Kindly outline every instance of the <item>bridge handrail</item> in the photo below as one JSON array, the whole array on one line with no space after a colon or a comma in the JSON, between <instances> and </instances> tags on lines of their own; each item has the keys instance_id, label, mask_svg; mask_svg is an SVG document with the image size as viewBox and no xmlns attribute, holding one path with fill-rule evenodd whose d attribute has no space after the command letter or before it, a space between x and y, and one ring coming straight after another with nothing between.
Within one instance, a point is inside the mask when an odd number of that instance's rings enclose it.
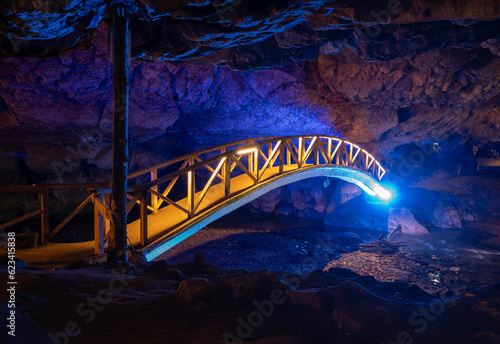
<instances>
[{"instance_id":1,"label":"bridge handrail","mask_svg":"<svg viewBox=\"0 0 500 344\"><path fill-rule=\"evenodd\" d=\"M236 153L243 148L257 148L278 141L283 141L291 139L305 138L304 139L320 138L339 140L339 144L346 142L352 145L349 141L339 138L322 135L295 135L291 136L279 136L263 138L247 139L218 146L212 149L209 149L192 153L155 165L150 168L141 170L129 175L129 179L137 177L182 161L185 161L194 156L198 156L221 149L238 145L238 144L247 143L247 145L233 149L229 151L225 151L219 154L192 164L181 169L136 187L137 188L149 188L166 182L189 171L193 171L199 168L207 165L224 157L228 157ZM385 169L380 177L376 176L375 177L380 180L385 173ZM374 163L379 164L375 158ZM363 148L362 150L367 153Z\"/></svg>"},{"instance_id":2,"label":"bridge handrail","mask_svg":"<svg viewBox=\"0 0 500 344\"><path fill-rule=\"evenodd\" d=\"M266 137L247 139L228 143L214 147L191 153L186 154L182 156L172 159L166 161L152 166L151 167L134 172L128 174L128 178L129 180L145 174L149 173L154 170L157 170L182 161L187 159L195 154L197 156L205 154L225 148L238 145L249 142L253 141L257 141L278 138L278 136L271 137Z\"/></svg>"},{"instance_id":3,"label":"bridge handrail","mask_svg":"<svg viewBox=\"0 0 500 344\"><path fill-rule=\"evenodd\" d=\"M322 135L293 135L277 137L252 138L229 143L178 157L136 172L130 173L128 180L148 174L151 181L141 182L129 187L127 214L136 204L140 204L140 244L144 246L148 243L147 222L147 211L157 212L164 203L181 210L188 219L204 211L208 204L214 203L213 199L204 201L209 189L220 181L222 189L222 198L214 202L221 202L245 190L237 189L236 194L232 187L231 179L245 173L255 185L274 176L313 165L324 166L339 166L359 170L380 180L386 172L378 161L369 153L356 144L340 138ZM42 242L51 238L88 204L94 204L95 230L95 253L101 255L115 223L119 220L111 209L111 181L101 183L57 184L0 187L0 193L41 193L41 210L23 216L0 226L4 228L36 215L42 214ZM49 228L48 203L51 189L86 188L91 194L63 221L50 233ZM168 196L182 175L187 176L187 186L182 194L175 196L182 198L175 201ZM195 181L196 169L207 168L212 173L207 181L202 180L202 189L197 188ZM158 170L180 163L183 162L179 169L158 178ZM221 153L206 157L202 155L218 151ZM236 166L239 174L235 176L231 175ZM170 183L160 191L160 184ZM266 175L267 171L274 168L271 173ZM217 162L217 167L209 165ZM275 165L279 158L278 166Z\"/></svg>"}]
</instances>

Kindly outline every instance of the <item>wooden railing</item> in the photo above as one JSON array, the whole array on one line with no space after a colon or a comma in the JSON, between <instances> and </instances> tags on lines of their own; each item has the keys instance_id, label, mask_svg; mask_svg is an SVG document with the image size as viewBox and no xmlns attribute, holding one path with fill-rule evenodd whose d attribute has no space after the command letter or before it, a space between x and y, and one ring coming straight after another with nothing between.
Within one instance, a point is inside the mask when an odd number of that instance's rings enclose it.
<instances>
[{"instance_id":1,"label":"wooden railing","mask_svg":"<svg viewBox=\"0 0 500 344\"><path fill-rule=\"evenodd\" d=\"M386 172L378 161L369 153L357 145L345 140L333 137L321 136L291 136L289 137L277 137L246 140L228 144L177 158L141 171L130 174L129 179L148 177L149 181L139 183L133 188L137 193L128 197L140 204L139 197L144 201L147 194L151 205L142 206L141 217L141 245L147 245L147 210L157 212L162 206L170 205L186 213L188 218L193 218L203 211L200 207L210 187L220 183L224 183L224 194L219 198L219 203L235 195L231 193L231 179L244 173L252 180L254 185L266 179L266 172L276 168L278 175L311 165L326 165L347 167L360 170L371 175L379 181ZM174 188L179 184L182 179L184 184L175 191L175 198L170 196ZM203 175L203 171L208 171L208 175L201 180L198 176Z\"/></svg>"},{"instance_id":2,"label":"wooden railing","mask_svg":"<svg viewBox=\"0 0 500 344\"><path fill-rule=\"evenodd\" d=\"M36 194L40 195L40 209L3 224L0 225L0 230L2 230L41 214L41 231L40 240L43 245L51 239L75 217L82 210L91 203L94 205L95 251L96 254L103 254L111 233L119 218L110 208L109 194L110 190L110 183L93 183L89 184L69 184L47 185L19 186L14 186L0 187L0 194ZM49 208L49 200L54 189L86 189L90 195L71 212L60 224L50 231L49 220L50 215Z\"/></svg>"},{"instance_id":3,"label":"wooden railing","mask_svg":"<svg viewBox=\"0 0 500 344\"><path fill-rule=\"evenodd\" d=\"M253 185L278 175L313 165L338 166L360 170L380 180L386 172L378 161L369 153L355 144L339 138L324 136L288 136L244 140L193 153L161 163L140 171L129 174L127 213L136 205L140 205L140 245L148 245L148 212L156 213L163 207L169 205L185 213L188 220L206 210L201 205L211 187L223 183L223 192L216 202L217 204L236 195L231 190L231 180L243 174L249 177ZM84 184L11 187L0 187L0 193L20 192L41 194L41 209L0 226L0 230L31 217L42 214L42 243L48 241L88 204L94 204L95 254L102 254L119 218L110 208L110 182L101 184ZM90 194L74 211L50 233L48 227L48 200L51 190L56 188L86 188Z\"/></svg>"}]
</instances>

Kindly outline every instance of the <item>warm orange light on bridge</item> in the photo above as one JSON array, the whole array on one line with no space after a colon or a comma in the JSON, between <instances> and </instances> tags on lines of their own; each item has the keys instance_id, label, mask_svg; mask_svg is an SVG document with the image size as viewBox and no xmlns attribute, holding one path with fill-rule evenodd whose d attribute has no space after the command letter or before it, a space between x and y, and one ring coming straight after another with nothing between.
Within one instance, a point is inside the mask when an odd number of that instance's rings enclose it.
<instances>
[{"instance_id":1,"label":"warm orange light on bridge","mask_svg":"<svg viewBox=\"0 0 500 344\"><path fill-rule=\"evenodd\" d=\"M257 152L257 148L250 148L248 149L242 150L237 152L238 155L242 155L245 154L250 153L254 152L253 153Z\"/></svg>"}]
</instances>

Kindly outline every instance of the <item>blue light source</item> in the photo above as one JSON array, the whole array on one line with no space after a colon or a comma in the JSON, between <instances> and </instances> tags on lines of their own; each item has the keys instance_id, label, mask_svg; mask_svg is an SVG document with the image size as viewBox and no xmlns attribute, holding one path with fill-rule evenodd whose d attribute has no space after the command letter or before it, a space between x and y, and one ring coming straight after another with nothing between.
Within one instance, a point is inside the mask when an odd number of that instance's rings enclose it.
<instances>
[{"instance_id":1,"label":"blue light source","mask_svg":"<svg viewBox=\"0 0 500 344\"><path fill-rule=\"evenodd\" d=\"M374 190L378 196L379 197L384 200L390 200L392 197L392 192L389 190L381 186L377 185L376 185Z\"/></svg>"}]
</instances>

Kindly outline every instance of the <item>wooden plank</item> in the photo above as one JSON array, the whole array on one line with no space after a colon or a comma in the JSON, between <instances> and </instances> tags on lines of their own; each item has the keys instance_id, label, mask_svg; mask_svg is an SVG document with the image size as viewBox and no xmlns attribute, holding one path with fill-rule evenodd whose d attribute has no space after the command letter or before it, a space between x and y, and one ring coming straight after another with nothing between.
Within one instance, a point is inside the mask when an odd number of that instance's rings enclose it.
<instances>
[{"instance_id":1,"label":"wooden plank","mask_svg":"<svg viewBox=\"0 0 500 344\"><path fill-rule=\"evenodd\" d=\"M110 188L111 187L111 183L112 182L108 181L107 182L95 183L85 183L63 184L59 184L45 185L43 186L49 189L63 189L72 188L99 189L103 189Z\"/></svg>"},{"instance_id":2,"label":"wooden plank","mask_svg":"<svg viewBox=\"0 0 500 344\"><path fill-rule=\"evenodd\" d=\"M291 153L289 145L288 146L287 153L287 157L286 164L290 165L291 163Z\"/></svg>"},{"instance_id":3,"label":"wooden plank","mask_svg":"<svg viewBox=\"0 0 500 344\"><path fill-rule=\"evenodd\" d=\"M195 171L190 171L188 172L187 193L187 200L188 208L189 212L188 213L189 216L194 216L195 200Z\"/></svg>"},{"instance_id":4,"label":"wooden plank","mask_svg":"<svg viewBox=\"0 0 500 344\"><path fill-rule=\"evenodd\" d=\"M52 184L44 185L46 184L34 185L10 186L0 186L0 194L12 194L25 193L42 194L44 189L66 189L77 188L86 189L90 188L94 189L109 188L109 181L104 183L86 183L64 184Z\"/></svg>"},{"instance_id":5,"label":"wooden plank","mask_svg":"<svg viewBox=\"0 0 500 344\"><path fill-rule=\"evenodd\" d=\"M282 174L284 169L284 152L285 146L283 143L283 141L280 141L281 145L280 143L279 161L279 174Z\"/></svg>"},{"instance_id":6,"label":"wooden plank","mask_svg":"<svg viewBox=\"0 0 500 344\"><path fill-rule=\"evenodd\" d=\"M207 164L217 161L219 161L221 157L218 155L209 158L201 162L195 163L192 160L190 167L181 171L177 171L169 174L165 176L159 178L154 182L146 183L142 186L146 188L150 188L155 185L159 185L164 183L168 181L177 176L184 175L189 171L193 171ZM225 153L231 154L233 155L237 155L237 152L241 150L241 146L240 148L235 149ZM273 140L267 140L261 144L267 144L267 142L271 142Z\"/></svg>"},{"instance_id":7,"label":"wooden plank","mask_svg":"<svg viewBox=\"0 0 500 344\"><path fill-rule=\"evenodd\" d=\"M260 148L261 147L257 147L257 149L258 155L260 155L265 161L267 158Z\"/></svg>"},{"instance_id":8,"label":"wooden plank","mask_svg":"<svg viewBox=\"0 0 500 344\"><path fill-rule=\"evenodd\" d=\"M192 153L176 158L169 160L165 162L154 165L149 168L132 173L129 174L129 179L135 178L142 175L147 174L153 170L158 170L162 168L166 167L187 159L191 157L194 154ZM224 152L220 153L228 152L227 147L237 146L243 144L248 144L248 139L244 139L239 141L233 142L196 152L195 154L199 156L208 153L218 150L224 149ZM279 137L276 136L274 137L263 137L252 139L251 143L252 142L257 141L271 141Z\"/></svg>"},{"instance_id":9,"label":"wooden plank","mask_svg":"<svg viewBox=\"0 0 500 344\"><path fill-rule=\"evenodd\" d=\"M235 159L234 156L231 156L231 158L243 171L246 174L255 182L253 183L257 183L257 180L253 175L239 160L240 159Z\"/></svg>"},{"instance_id":10,"label":"wooden plank","mask_svg":"<svg viewBox=\"0 0 500 344\"><path fill-rule=\"evenodd\" d=\"M130 197L128 194L127 196L130 200L127 205L127 214L129 214L133 207L137 202L140 196L140 193L138 192L137 191L133 197Z\"/></svg>"},{"instance_id":11,"label":"wooden plank","mask_svg":"<svg viewBox=\"0 0 500 344\"><path fill-rule=\"evenodd\" d=\"M342 148L344 144L342 139L336 147L333 153L332 157L334 156L336 160L336 165L341 165L341 155L343 155L343 151Z\"/></svg>"},{"instance_id":12,"label":"wooden plank","mask_svg":"<svg viewBox=\"0 0 500 344\"><path fill-rule=\"evenodd\" d=\"M265 171L270 164L273 165L270 163L274 163L276 156L275 156L278 150L281 145L279 144L282 142L277 142L277 143L274 148L270 153L269 151L269 156L266 161L263 167L262 168L262 173L256 177L260 180L260 178L265 172Z\"/></svg>"},{"instance_id":13,"label":"wooden plank","mask_svg":"<svg viewBox=\"0 0 500 344\"><path fill-rule=\"evenodd\" d=\"M43 192L44 187L40 186L0 186L0 193L3 194L21 194L25 193L27 194L31 193L35 194L39 194Z\"/></svg>"},{"instance_id":14,"label":"wooden plank","mask_svg":"<svg viewBox=\"0 0 500 344\"><path fill-rule=\"evenodd\" d=\"M0 230L2 230L21 222L32 217L42 213L42 210L40 209L22 216L18 218L5 223L0 225Z\"/></svg>"},{"instance_id":15,"label":"wooden plank","mask_svg":"<svg viewBox=\"0 0 500 344\"><path fill-rule=\"evenodd\" d=\"M111 221L102 216L104 224L104 233L105 235L110 232L111 228ZM111 193L103 193L103 202L106 206L110 207L111 203ZM104 243L104 248L106 245L106 243Z\"/></svg>"},{"instance_id":16,"label":"wooden plank","mask_svg":"<svg viewBox=\"0 0 500 344\"><path fill-rule=\"evenodd\" d=\"M170 180L169 184L162 194L166 198L177 181L180 176L178 176ZM189 159L188 159L186 160L185 160L181 166L180 165L179 171L183 169L188 165L189 161ZM157 205L157 209L159 209L164 201L160 198L158 199L157 200L158 204ZM147 206L151 209L153 208L151 207Z\"/></svg>"},{"instance_id":17,"label":"wooden plank","mask_svg":"<svg viewBox=\"0 0 500 344\"><path fill-rule=\"evenodd\" d=\"M120 217L106 205L100 199L94 195L92 195L92 200L94 204L98 209L101 214L103 214L104 217L111 222L112 226L116 227L116 226L120 224Z\"/></svg>"},{"instance_id":18,"label":"wooden plank","mask_svg":"<svg viewBox=\"0 0 500 344\"><path fill-rule=\"evenodd\" d=\"M323 142L319 141L321 142L318 142L318 147L319 151L321 154L325 162L325 164L330 164L331 162L331 158L330 158L328 153L325 150L325 148ZM331 147L330 148L331 150Z\"/></svg>"},{"instance_id":19,"label":"wooden plank","mask_svg":"<svg viewBox=\"0 0 500 344\"><path fill-rule=\"evenodd\" d=\"M159 207L158 200L158 198L153 194L151 194L151 206L154 210L154 213L156 213ZM150 172L150 177L152 182L157 180L157 170L154 170ZM150 188L153 189L151 190L158 191L158 189L157 185L155 185Z\"/></svg>"},{"instance_id":20,"label":"wooden plank","mask_svg":"<svg viewBox=\"0 0 500 344\"><path fill-rule=\"evenodd\" d=\"M193 212L195 213L205 196L208 190L224 164L227 158L223 156L223 158L219 163L217 167L214 171L204 187L204 188L198 198L198 200L195 205Z\"/></svg>"},{"instance_id":21,"label":"wooden plank","mask_svg":"<svg viewBox=\"0 0 500 344\"><path fill-rule=\"evenodd\" d=\"M254 162L253 164L254 170L254 174L257 180L258 180L259 162L259 152L261 152L260 149L257 149L257 151L255 151L252 157Z\"/></svg>"},{"instance_id":22,"label":"wooden plank","mask_svg":"<svg viewBox=\"0 0 500 344\"><path fill-rule=\"evenodd\" d=\"M224 181L225 187L224 185L225 193L225 199L229 199L231 194L230 190L231 180L231 169L232 171L231 164L231 160L229 156L228 155L224 165Z\"/></svg>"},{"instance_id":23,"label":"wooden plank","mask_svg":"<svg viewBox=\"0 0 500 344\"><path fill-rule=\"evenodd\" d=\"M157 197L158 197L162 199L169 204L186 213L189 214L189 210L182 207L177 204L177 203L170 199L151 189L146 190L151 193L156 193Z\"/></svg>"},{"instance_id":24,"label":"wooden plank","mask_svg":"<svg viewBox=\"0 0 500 344\"><path fill-rule=\"evenodd\" d=\"M328 139L327 154L328 158L329 156L328 163L331 163L332 162L333 154L331 154L332 150L332 138L329 137Z\"/></svg>"},{"instance_id":25,"label":"wooden plank","mask_svg":"<svg viewBox=\"0 0 500 344\"><path fill-rule=\"evenodd\" d=\"M322 143L321 140L317 140L315 144L315 149L313 150L314 154L314 163L315 165L319 165L320 163L320 144L322 147Z\"/></svg>"},{"instance_id":26,"label":"wooden plank","mask_svg":"<svg viewBox=\"0 0 500 344\"><path fill-rule=\"evenodd\" d=\"M203 166L212 173L214 173L214 169L210 166L207 164ZM217 174L217 176L221 181L223 180L223 176L221 174ZM203 160L196 156L195 159L195 160L199 162L203 162Z\"/></svg>"},{"instance_id":27,"label":"wooden plank","mask_svg":"<svg viewBox=\"0 0 500 344\"><path fill-rule=\"evenodd\" d=\"M314 148L317 138L315 135L311 141L309 146L305 152L302 159L303 163L307 163L306 162ZM305 148L305 139L304 142L302 149L303 151Z\"/></svg>"},{"instance_id":28,"label":"wooden plank","mask_svg":"<svg viewBox=\"0 0 500 344\"><path fill-rule=\"evenodd\" d=\"M43 244L48 243L49 239L49 199L50 195L49 191L45 188L42 193L41 196L41 208L42 212L41 221L41 243Z\"/></svg>"},{"instance_id":29,"label":"wooden plank","mask_svg":"<svg viewBox=\"0 0 500 344\"><path fill-rule=\"evenodd\" d=\"M293 146L293 142L292 141L286 142L288 141L285 141L285 145L286 145L288 149L287 150L288 154L289 154L287 163L290 164L292 163L291 159L292 157L293 158L298 166L299 166L299 160L297 156L293 150L290 145L290 142ZM291 155L291 158L290 157Z\"/></svg>"},{"instance_id":30,"label":"wooden plank","mask_svg":"<svg viewBox=\"0 0 500 344\"><path fill-rule=\"evenodd\" d=\"M88 204L89 204L92 198L92 195L89 196L63 220L49 235L49 240L51 239L72 219Z\"/></svg>"}]
</instances>

